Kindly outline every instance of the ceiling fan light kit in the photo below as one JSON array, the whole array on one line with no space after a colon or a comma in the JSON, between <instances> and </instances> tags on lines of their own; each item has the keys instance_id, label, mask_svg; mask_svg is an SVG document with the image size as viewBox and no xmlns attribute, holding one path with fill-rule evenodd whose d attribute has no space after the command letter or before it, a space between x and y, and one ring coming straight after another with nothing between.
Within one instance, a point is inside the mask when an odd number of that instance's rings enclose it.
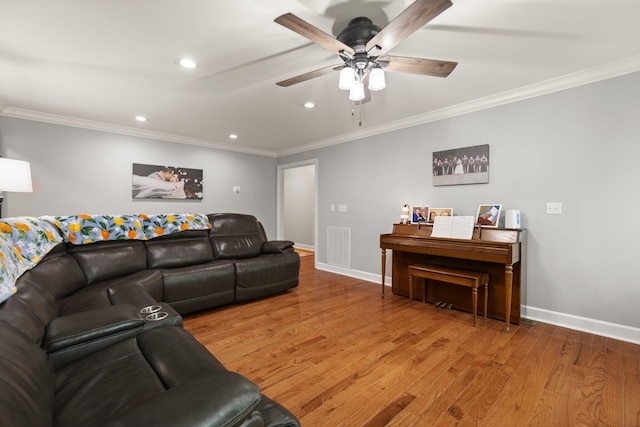
<instances>
[{"instance_id":1,"label":"ceiling fan light kit","mask_svg":"<svg viewBox=\"0 0 640 427\"><path fill-rule=\"evenodd\" d=\"M349 67L345 67L340 71L339 82L339 89L344 90L349 90L353 87L356 82L356 74L353 69Z\"/></svg>"},{"instance_id":2,"label":"ceiling fan light kit","mask_svg":"<svg viewBox=\"0 0 640 427\"><path fill-rule=\"evenodd\" d=\"M382 68L376 67L370 71L368 89L372 91L378 91L384 89L386 86L385 74Z\"/></svg>"},{"instance_id":3,"label":"ceiling fan light kit","mask_svg":"<svg viewBox=\"0 0 640 427\"><path fill-rule=\"evenodd\" d=\"M349 92L349 98L350 100L355 102L363 100L365 98L364 87L363 83L360 81L356 81L358 82L354 83Z\"/></svg>"},{"instance_id":4,"label":"ceiling fan light kit","mask_svg":"<svg viewBox=\"0 0 640 427\"><path fill-rule=\"evenodd\" d=\"M364 81L368 77L368 90L377 91L386 88L384 67L389 72L399 72L442 77L447 77L456 66L456 62L382 55L392 49L404 39L452 5L451 0L416 0L391 22L382 29L376 25L368 17L358 17L351 20L346 28L335 38L289 12L275 19L275 22L303 36L338 55L344 63L315 70L277 83L280 86L285 87L318 77L334 70L340 70L339 85L340 89L349 91L349 99L358 102L365 98Z\"/></svg>"}]
</instances>

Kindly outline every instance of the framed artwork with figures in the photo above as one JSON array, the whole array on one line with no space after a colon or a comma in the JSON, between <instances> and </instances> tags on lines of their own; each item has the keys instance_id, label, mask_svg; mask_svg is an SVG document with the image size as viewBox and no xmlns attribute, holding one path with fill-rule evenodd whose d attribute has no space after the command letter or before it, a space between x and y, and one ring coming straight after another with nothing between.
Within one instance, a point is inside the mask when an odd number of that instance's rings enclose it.
<instances>
[{"instance_id":1,"label":"framed artwork with figures","mask_svg":"<svg viewBox=\"0 0 640 427\"><path fill-rule=\"evenodd\" d=\"M438 216L453 216L453 208L431 208L429 212L429 223L433 223L435 221L435 217Z\"/></svg>"},{"instance_id":2,"label":"framed artwork with figures","mask_svg":"<svg viewBox=\"0 0 640 427\"><path fill-rule=\"evenodd\" d=\"M179 200L203 200L203 170L181 167L132 163L132 199L159 199L166 200L170 199Z\"/></svg>"},{"instance_id":3,"label":"framed artwork with figures","mask_svg":"<svg viewBox=\"0 0 640 427\"><path fill-rule=\"evenodd\" d=\"M416 206L412 207L411 220L412 223L424 223L428 222L429 218L429 212L430 208L427 206Z\"/></svg>"}]
</instances>

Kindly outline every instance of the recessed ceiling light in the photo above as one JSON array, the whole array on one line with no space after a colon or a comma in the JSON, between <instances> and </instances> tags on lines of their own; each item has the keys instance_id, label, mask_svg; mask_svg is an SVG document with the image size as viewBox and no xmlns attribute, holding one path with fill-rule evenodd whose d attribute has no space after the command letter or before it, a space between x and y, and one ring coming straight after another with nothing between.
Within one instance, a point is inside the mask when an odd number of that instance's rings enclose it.
<instances>
[{"instance_id":1,"label":"recessed ceiling light","mask_svg":"<svg viewBox=\"0 0 640 427\"><path fill-rule=\"evenodd\" d=\"M135 120L139 122L146 122L147 120L147 118L145 116L139 115L135 117Z\"/></svg>"},{"instance_id":2,"label":"recessed ceiling light","mask_svg":"<svg viewBox=\"0 0 640 427\"><path fill-rule=\"evenodd\" d=\"M236 134L230 134L229 137L231 139L238 139L238 135Z\"/></svg>"},{"instance_id":3,"label":"recessed ceiling light","mask_svg":"<svg viewBox=\"0 0 640 427\"><path fill-rule=\"evenodd\" d=\"M309 102L305 102L302 106L307 109L312 109L316 107L316 104L314 102L308 101Z\"/></svg>"},{"instance_id":4,"label":"recessed ceiling light","mask_svg":"<svg viewBox=\"0 0 640 427\"><path fill-rule=\"evenodd\" d=\"M196 63L193 59L189 58L181 58L176 62L182 67L188 69L193 69L197 67Z\"/></svg>"}]
</instances>

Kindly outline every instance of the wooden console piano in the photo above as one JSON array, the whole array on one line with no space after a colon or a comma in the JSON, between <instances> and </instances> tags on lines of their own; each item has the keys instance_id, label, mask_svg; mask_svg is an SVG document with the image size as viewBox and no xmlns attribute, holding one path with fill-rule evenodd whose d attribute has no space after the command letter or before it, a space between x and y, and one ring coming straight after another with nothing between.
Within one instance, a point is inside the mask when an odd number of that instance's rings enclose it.
<instances>
[{"instance_id":1,"label":"wooden console piano","mask_svg":"<svg viewBox=\"0 0 640 427\"><path fill-rule=\"evenodd\" d=\"M382 259L382 298L384 298L385 286L386 254L387 249L392 249L392 293L409 297L409 286L408 267L413 264L430 263L473 270L489 272L489 288L488 317L505 320L504 332L508 332L510 323L520 324L521 291L523 276L522 248L525 231L518 229L502 229L476 226L472 239L468 240L431 237L432 224L394 224L392 233L379 235ZM469 299L468 288L453 286L430 280L425 301L434 302L440 301L453 304L454 308L471 312L472 308ZM414 294L415 298L422 299L424 295L424 287L415 287Z\"/></svg>"}]
</instances>

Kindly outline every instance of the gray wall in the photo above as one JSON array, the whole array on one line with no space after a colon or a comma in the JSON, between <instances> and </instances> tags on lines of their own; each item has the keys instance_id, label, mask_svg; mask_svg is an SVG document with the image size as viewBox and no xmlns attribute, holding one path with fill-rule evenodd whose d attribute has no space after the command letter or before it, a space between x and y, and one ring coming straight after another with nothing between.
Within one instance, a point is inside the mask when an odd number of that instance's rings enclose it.
<instances>
[{"instance_id":1,"label":"gray wall","mask_svg":"<svg viewBox=\"0 0 640 427\"><path fill-rule=\"evenodd\" d=\"M326 263L326 227L332 225L352 228L352 274L376 280L380 273L379 234L390 232L403 204L452 207L458 215L475 215L479 203L502 203L504 209L520 209L528 236L526 286L523 296L525 311L553 320L553 315L562 315L565 322L576 316L590 320L587 330L610 324L625 325L639 338L640 318L637 314L640 286L634 270L640 233L635 221L640 208L637 193L640 182L635 162L640 156L640 72L519 102L278 159L223 151L23 120L0 117L0 154L31 161L34 184L34 194L7 193L5 216L81 213L117 213L191 211L208 213L227 211L252 213L264 222L269 236L275 236L276 192L276 163L282 165L318 158L318 220L317 263ZM129 194L132 162L195 167L205 169L205 199L201 202L134 202ZM479 144L490 144L491 161L490 184L437 187L431 186L431 152ZM546 201L563 202L563 216L544 215ZM348 212L330 211L330 205L347 204ZM239 195L231 191L235 185L243 187Z\"/></svg>"},{"instance_id":2,"label":"gray wall","mask_svg":"<svg viewBox=\"0 0 640 427\"><path fill-rule=\"evenodd\" d=\"M640 283L634 270L640 233L636 220L640 207L637 195L640 178L636 160L640 158L640 72L613 79L393 132L277 159L280 165L318 157L319 190L317 262L326 263L326 229L329 225L352 227L352 269L362 276L380 274L379 234L391 231L392 223L398 222L403 204L453 207L456 215L475 215L480 203L503 203L503 209L520 209L528 236L527 285L523 295L523 305L540 314L547 311L640 328L637 304L640 299ZM479 144L490 144L490 184L440 187L431 186L431 152ZM559 216L545 215L546 201L563 202L563 214ZM330 212L330 204L347 204L348 212Z\"/></svg>"},{"instance_id":3,"label":"gray wall","mask_svg":"<svg viewBox=\"0 0 640 427\"><path fill-rule=\"evenodd\" d=\"M4 157L28 160L31 164L34 193L6 193L3 217L27 215L59 215L83 213L107 213L232 212L252 214L262 221L269 237L276 238L275 222L276 162L274 158L174 143L104 132L5 117L0 116L0 146ZM203 169L204 197L202 201L155 200L132 200L131 193L132 163L178 166ZM233 192L234 185L242 187L239 195Z\"/></svg>"}]
</instances>

